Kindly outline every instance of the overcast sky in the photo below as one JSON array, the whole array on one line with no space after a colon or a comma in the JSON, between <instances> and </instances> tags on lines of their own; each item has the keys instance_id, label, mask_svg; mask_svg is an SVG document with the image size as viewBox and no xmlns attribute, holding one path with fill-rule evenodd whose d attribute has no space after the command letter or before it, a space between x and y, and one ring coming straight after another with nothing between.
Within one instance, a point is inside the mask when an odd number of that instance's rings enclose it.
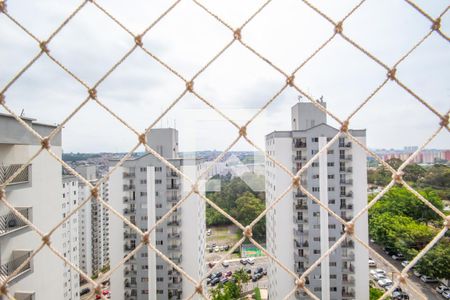
<instances>
[{"instance_id":1,"label":"overcast sky","mask_svg":"<svg viewBox=\"0 0 450 300\"><path fill-rule=\"evenodd\" d=\"M241 45L236 42L195 81L195 90L239 123L243 123L284 85L285 78ZM242 32L242 39L289 74L334 32L333 27L299 0L273 0ZM385 70L337 36L326 48L296 74L296 83L315 97L323 96L329 109L344 119L386 78ZM139 131L144 130L185 88L185 84L138 48L98 89L98 98ZM188 79L232 39L232 35L229 30L190 1L184 0L146 35L143 42L148 49ZM92 4L88 3L49 45L50 52L63 64L90 85L94 84L112 65L132 47L134 40ZM392 65L428 32L431 23L402 0L368 0L344 23L344 32L388 65ZM371 148L400 148L404 146L421 144L438 126L438 118L393 82L389 82L351 122L351 128L367 128L367 143ZM60 123L85 97L87 92L82 86L44 55L6 93L7 103L17 113L49 123ZM399 66L397 76L443 114L450 109L450 44L435 33ZM187 94L157 126L175 126L180 132L180 147L182 151L224 149L238 135L235 128L193 96ZM66 152L128 151L137 140L134 135L93 102L88 104L67 124L63 132L63 147ZM41 40L47 39L50 34L81 1L16 0L8 2L8 12ZM38 45L4 15L0 15L0 89L39 51ZM137 35L170 5L171 1L99 1L97 1ZM249 128L250 137L263 148L265 135L273 130L290 130L290 107L297 102L298 94L292 89L287 89ZM234 27L238 27L264 2L253 0L203 1L201 2ZM358 1L329 1L311 1L335 20L341 19ZM416 1L434 18L448 5L448 1L424 1ZM450 148L449 131L443 131L429 147ZM442 30L450 35L450 11L442 21ZM254 150L245 142L241 142L232 150Z\"/></svg>"}]
</instances>

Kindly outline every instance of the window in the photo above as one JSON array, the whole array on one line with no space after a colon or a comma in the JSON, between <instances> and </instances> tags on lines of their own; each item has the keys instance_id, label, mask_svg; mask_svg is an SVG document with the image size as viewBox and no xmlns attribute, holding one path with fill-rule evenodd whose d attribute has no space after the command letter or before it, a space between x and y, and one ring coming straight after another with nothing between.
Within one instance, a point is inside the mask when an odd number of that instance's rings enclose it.
<instances>
[{"instance_id":1,"label":"window","mask_svg":"<svg viewBox=\"0 0 450 300\"><path fill-rule=\"evenodd\" d=\"M328 174L328 179L334 179L334 174L330 174L329 176Z\"/></svg>"},{"instance_id":2,"label":"window","mask_svg":"<svg viewBox=\"0 0 450 300\"><path fill-rule=\"evenodd\" d=\"M147 196L147 192L140 192L140 196Z\"/></svg>"},{"instance_id":3,"label":"window","mask_svg":"<svg viewBox=\"0 0 450 300\"><path fill-rule=\"evenodd\" d=\"M156 265L156 269L158 270L162 270L163 269L163 265Z\"/></svg>"},{"instance_id":4,"label":"window","mask_svg":"<svg viewBox=\"0 0 450 300\"><path fill-rule=\"evenodd\" d=\"M155 167L155 172L161 172L162 171L162 167Z\"/></svg>"},{"instance_id":5,"label":"window","mask_svg":"<svg viewBox=\"0 0 450 300\"><path fill-rule=\"evenodd\" d=\"M163 241L161 240L157 241L156 240L156 245L163 245Z\"/></svg>"},{"instance_id":6,"label":"window","mask_svg":"<svg viewBox=\"0 0 450 300\"><path fill-rule=\"evenodd\" d=\"M163 282L164 280L164 278L162 277L157 277L157 282Z\"/></svg>"},{"instance_id":7,"label":"window","mask_svg":"<svg viewBox=\"0 0 450 300\"><path fill-rule=\"evenodd\" d=\"M156 179L155 182L155 184L161 184L162 182L162 180L158 179Z\"/></svg>"},{"instance_id":8,"label":"window","mask_svg":"<svg viewBox=\"0 0 450 300\"><path fill-rule=\"evenodd\" d=\"M314 249L313 252L315 254L320 254L320 250L318 249Z\"/></svg>"},{"instance_id":9,"label":"window","mask_svg":"<svg viewBox=\"0 0 450 300\"><path fill-rule=\"evenodd\" d=\"M333 191L336 189L333 187L328 187L328 191Z\"/></svg>"},{"instance_id":10,"label":"window","mask_svg":"<svg viewBox=\"0 0 450 300\"><path fill-rule=\"evenodd\" d=\"M320 191L320 187L313 187L312 190L314 192L319 192Z\"/></svg>"},{"instance_id":11,"label":"window","mask_svg":"<svg viewBox=\"0 0 450 300\"><path fill-rule=\"evenodd\" d=\"M157 290L157 294L163 294L164 293L163 290Z\"/></svg>"},{"instance_id":12,"label":"window","mask_svg":"<svg viewBox=\"0 0 450 300\"><path fill-rule=\"evenodd\" d=\"M329 167L333 167L334 166L334 162L328 162L327 165Z\"/></svg>"},{"instance_id":13,"label":"window","mask_svg":"<svg viewBox=\"0 0 450 300\"><path fill-rule=\"evenodd\" d=\"M140 172L146 172L146 167L141 167L140 170Z\"/></svg>"},{"instance_id":14,"label":"window","mask_svg":"<svg viewBox=\"0 0 450 300\"><path fill-rule=\"evenodd\" d=\"M314 137L310 140L313 142L318 142L318 137Z\"/></svg>"},{"instance_id":15,"label":"window","mask_svg":"<svg viewBox=\"0 0 450 300\"><path fill-rule=\"evenodd\" d=\"M139 181L141 182L139 183L143 184L147 184L147 180L145 179L143 179Z\"/></svg>"},{"instance_id":16,"label":"window","mask_svg":"<svg viewBox=\"0 0 450 300\"><path fill-rule=\"evenodd\" d=\"M336 266L336 262L331 262L330 261L329 266L335 267Z\"/></svg>"},{"instance_id":17,"label":"window","mask_svg":"<svg viewBox=\"0 0 450 300\"><path fill-rule=\"evenodd\" d=\"M317 162L313 162L312 165L312 167L319 167L319 163Z\"/></svg>"}]
</instances>

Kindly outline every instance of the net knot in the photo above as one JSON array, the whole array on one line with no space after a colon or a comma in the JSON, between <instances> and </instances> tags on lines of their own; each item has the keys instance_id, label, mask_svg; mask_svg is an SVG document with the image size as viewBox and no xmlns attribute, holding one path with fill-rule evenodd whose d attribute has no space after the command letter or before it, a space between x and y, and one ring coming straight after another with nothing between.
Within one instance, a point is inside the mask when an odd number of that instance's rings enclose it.
<instances>
[{"instance_id":1,"label":"net knot","mask_svg":"<svg viewBox=\"0 0 450 300\"><path fill-rule=\"evenodd\" d=\"M348 132L349 122L350 121L346 120L342 123L342 125L340 129L341 132Z\"/></svg>"},{"instance_id":2,"label":"net knot","mask_svg":"<svg viewBox=\"0 0 450 300\"><path fill-rule=\"evenodd\" d=\"M305 286L305 280L301 278L295 280L295 284L297 289L303 289Z\"/></svg>"},{"instance_id":3,"label":"net knot","mask_svg":"<svg viewBox=\"0 0 450 300\"><path fill-rule=\"evenodd\" d=\"M288 85L292 87L294 83L295 76L294 75L290 75L292 76L287 77L286 82Z\"/></svg>"},{"instance_id":4,"label":"net knot","mask_svg":"<svg viewBox=\"0 0 450 300\"><path fill-rule=\"evenodd\" d=\"M48 137L46 137L41 140L41 144L42 148L47 149L47 151L50 147L50 142Z\"/></svg>"},{"instance_id":5,"label":"net knot","mask_svg":"<svg viewBox=\"0 0 450 300\"><path fill-rule=\"evenodd\" d=\"M292 184L293 186L298 188L299 186L300 188L300 178L297 174L297 176L294 176L292 179Z\"/></svg>"},{"instance_id":6,"label":"net knot","mask_svg":"<svg viewBox=\"0 0 450 300\"><path fill-rule=\"evenodd\" d=\"M434 21L431 28L436 31L440 29L441 23L441 18L438 18L435 20Z\"/></svg>"},{"instance_id":7,"label":"net knot","mask_svg":"<svg viewBox=\"0 0 450 300\"><path fill-rule=\"evenodd\" d=\"M145 232L143 236L142 237L142 242L144 245L148 245L149 243L149 236L150 236L149 232Z\"/></svg>"},{"instance_id":8,"label":"net knot","mask_svg":"<svg viewBox=\"0 0 450 300\"><path fill-rule=\"evenodd\" d=\"M203 286L202 288L201 284L197 285L195 288L195 292L198 294L203 294Z\"/></svg>"},{"instance_id":9,"label":"net knot","mask_svg":"<svg viewBox=\"0 0 450 300\"><path fill-rule=\"evenodd\" d=\"M407 283L406 278L407 280L408 276L407 274L400 274L399 278L399 282L404 285L408 284Z\"/></svg>"},{"instance_id":10,"label":"net knot","mask_svg":"<svg viewBox=\"0 0 450 300\"><path fill-rule=\"evenodd\" d=\"M342 21L338 22L335 26L335 33L340 34L343 32L343 22Z\"/></svg>"},{"instance_id":11,"label":"net knot","mask_svg":"<svg viewBox=\"0 0 450 300\"><path fill-rule=\"evenodd\" d=\"M0 0L0 12L6 13L7 11L7 7L6 0Z\"/></svg>"},{"instance_id":12,"label":"net knot","mask_svg":"<svg viewBox=\"0 0 450 300\"><path fill-rule=\"evenodd\" d=\"M0 295L4 296L2 295L5 295L6 296L8 292L6 285L7 284L5 281L4 286L3 284L0 288Z\"/></svg>"},{"instance_id":13,"label":"net knot","mask_svg":"<svg viewBox=\"0 0 450 300\"><path fill-rule=\"evenodd\" d=\"M445 127L447 127L449 125L449 121L450 115L445 115L447 116L443 116L441 119L440 126ZM0 104L1 102L1 97L0 99Z\"/></svg>"},{"instance_id":14,"label":"net knot","mask_svg":"<svg viewBox=\"0 0 450 300\"><path fill-rule=\"evenodd\" d=\"M243 233L247 238L251 238L252 236L252 228L250 226L246 226Z\"/></svg>"},{"instance_id":15,"label":"net knot","mask_svg":"<svg viewBox=\"0 0 450 300\"><path fill-rule=\"evenodd\" d=\"M140 144L146 144L146 136L143 132L143 134L141 134L138 136L138 140Z\"/></svg>"},{"instance_id":16,"label":"net knot","mask_svg":"<svg viewBox=\"0 0 450 300\"><path fill-rule=\"evenodd\" d=\"M142 37L141 35L139 35L135 36L135 40L134 38L136 45L137 45L141 47L143 46Z\"/></svg>"},{"instance_id":17,"label":"net knot","mask_svg":"<svg viewBox=\"0 0 450 300\"><path fill-rule=\"evenodd\" d=\"M395 80L396 78L396 68L392 68L394 69L389 70L387 74L387 77L391 80Z\"/></svg>"},{"instance_id":18,"label":"net knot","mask_svg":"<svg viewBox=\"0 0 450 300\"><path fill-rule=\"evenodd\" d=\"M190 92L192 93L193 91L194 82L192 81L190 81L186 83L186 89Z\"/></svg>"},{"instance_id":19,"label":"net knot","mask_svg":"<svg viewBox=\"0 0 450 300\"><path fill-rule=\"evenodd\" d=\"M5 98L4 94L0 94L0 105L4 105L5 103Z\"/></svg>"},{"instance_id":20,"label":"net knot","mask_svg":"<svg viewBox=\"0 0 450 300\"><path fill-rule=\"evenodd\" d=\"M246 126L242 126L239 130L239 135L245 137L247 134Z\"/></svg>"},{"instance_id":21,"label":"net knot","mask_svg":"<svg viewBox=\"0 0 450 300\"><path fill-rule=\"evenodd\" d=\"M97 92L95 88L90 89L88 90L89 96L91 99L96 99L97 97Z\"/></svg>"},{"instance_id":22,"label":"net knot","mask_svg":"<svg viewBox=\"0 0 450 300\"><path fill-rule=\"evenodd\" d=\"M50 246L51 242L50 240L50 236L48 233L46 236L45 234L42 238L42 241L45 245Z\"/></svg>"},{"instance_id":23,"label":"net knot","mask_svg":"<svg viewBox=\"0 0 450 300\"><path fill-rule=\"evenodd\" d=\"M241 40L241 30L242 29L238 28L234 31L233 35L235 40Z\"/></svg>"},{"instance_id":24,"label":"net knot","mask_svg":"<svg viewBox=\"0 0 450 300\"><path fill-rule=\"evenodd\" d=\"M450 229L450 215L446 216L443 224L449 229Z\"/></svg>"},{"instance_id":25,"label":"net knot","mask_svg":"<svg viewBox=\"0 0 450 300\"><path fill-rule=\"evenodd\" d=\"M401 184L402 180L402 176L404 175L404 172L400 171L392 175L393 180L394 179L396 183Z\"/></svg>"},{"instance_id":26,"label":"net knot","mask_svg":"<svg viewBox=\"0 0 450 300\"><path fill-rule=\"evenodd\" d=\"M99 188L96 187L92 188L90 192L93 198L97 199L98 195L98 189Z\"/></svg>"},{"instance_id":27,"label":"net knot","mask_svg":"<svg viewBox=\"0 0 450 300\"><path fill-rule=\"evenodd\" d=\"M49 53L49 50L47 46L47 42L45 41L41 41L39 45L39 46L41 50L42 51L46 53Z\"/></svg>"},{"instance_id":28,"label":"net knot","mask_svg":"<svg viewBox=\"0 0 450 300\"><path fill-rule=\"evenodd\" d=\"M355 227L353 222L349 221L351 222L347 222L345 226L345 232L350 235L352 235L354 232Z\"/></svg>"},{"instance_id":29,"label":"net knot","mask_svg":"<svg viewBox=\"0 0 450 300\"><path fill-rule=\"evenodd\" d=\"M192 190L195 194L199 194L199 191L198 184L196 183L192 185Z\"/></svg>"}]
</instances>

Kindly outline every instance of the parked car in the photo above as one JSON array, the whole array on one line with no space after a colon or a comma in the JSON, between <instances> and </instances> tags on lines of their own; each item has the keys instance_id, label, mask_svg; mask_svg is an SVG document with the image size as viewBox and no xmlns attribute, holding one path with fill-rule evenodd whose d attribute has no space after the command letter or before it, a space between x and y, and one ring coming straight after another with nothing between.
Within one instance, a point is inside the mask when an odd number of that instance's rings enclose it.
<instances>
[{"instance_id":1,"label":"parked car","mask_svg":"<svg viewBox=\"0 0 450 300\"><path fill-rule=\"evenodd\" d=\"M415 270L413 270L413 274L417 277L421 277L422 275L422 274Z\"/></svg>"},{"instance_id":2,"label":"parked car","mask_svg":"<svg viewBox=\"0 0 450 300\"><path fill-rule=\"evenodd\" d=\"M212 279L210 283L212 285L210 286L215 286L216 284L220 282L220 277L216 277Z\"/></svg>"},{"instance_id":3,"label":"parked car","mask_svg":"<svg viewBox=\"0 0 450 300\"><path fill-rule=\"evenodd\" d=\"M225 246L223 245L221 246L219 246L219 250L222 251L226 250L225 249Z\"/></svg>"},{"instance_id":4,"label":"parked car","mask_svg":"<svg viewBox=\"0 0 450 300\"><path fill-rule=\"evenodd\" d=\"M400 260L404 259L404 255L401 253L396 253L391 256L394 260Z\"/></svg>"},{"instance_id":5,"label":"parked car","mask_svg":"<svg viewBox=\"0 0 450 300\"><path fill-rule=\"evenodd\" d=\"M428 283L437 283L438 281L438 280L432 277L424 275L423 274L420 278L423 282Z\"/></svg>"},{"instance_id":6,"label":"parked car","mask_svg":"<svg viewBox=\"0 0 450 300\"><path fill-rule=\"evenodd\" d=\"M214 252L219 252L220 250L219 246L215 246L214 248Z\"/></svg>"},{"instance_id":7,"label":"parked car","mask_svg":"<svg viewBox=\"0 0 450 300\"><path fill-rule=\"evenodd\" d=\"M220 272L217 272L213 274L213 278L218 278L222 277L223 273L222 275L222 272L218 271Z\"/></svg>"},{"instance_id":8,"label":"parked car","mask_svg":"<svg viewBox=\"0 0 450 300\"><path fill-rule=\"evenodd\" d=\"M253 265L255 261L255 259L253 258L247 258L247 262L251 265Z\"/></svg>"},{"instance_id":9,"label":"parked car","mask_svg":"<svg viewBox=\"0 0 450 300\"><path fill-rule=\"evenodd\" d=\"M409 261L405 260L404 261L403 260L401 264L404 268L405 267L409 264Z\"/></svg>"},{"instance_id":10,"label":"parked car","mask_svg":"<svg viewBox=\"0 0 450 300\"><path fill-rule=\"evenodd\" d=\"M246 265L247 263L247 259L243 258L240 260L240 262L242 265Z\"/></svg>"},{"instance_id":11,"label":"parked car","mask_svg":"<svg viewBox=\"0 0 450 300\"><path fill-rule=\"evenodd\" d=\"M257 273L261 273L262 275L263 271L263 269L264 268L261 267L257 268L258 269L254 272Z\"/></svg>"},{"instance_id":12,"label":"parked car","mask_svg":"<svg viewBox=\"0 0 450 300\"><path fill-rule=\"evenodd\" d=\"M375 273L377 274L373 275L374 279L378 281L378 280L385 279L387 278L385 274L381 273Z\"/></svg>"},{"instance_id":13,"label":"parked car","mask_svg":"<svg viewBox=\"0 0 450 300\"><path fill-rule=\"evenodd\" d=\"M80 296L82 296L89 293L90 292L90 288L85 288L80 291Z\"/></svg>"},{"instance_id":14,"label":"parked car","mask_svg":"<svg viewBox=\"0 0 450 300\"><path fill-rule=\"evenodd\" d=\"M206 233L209 237L212 233L212 230L210 229L208 229Z\"/></svg>"},{"instance_id":15,"label":"parked car","mask_svg":"<svg viewBox=\"0 0 450 300\"><path fill-rule=\"evenodd\" d=\"M251 269L246 269L245 271L249 274L253 273L252 272Z\"/></svg>"},{"instance_id":16,"label":"parked car","mask_svg":"<svg viewBox=\"0 0 450 300\"><path fill-rule=\"evenodd\" d=\"M440 284L437 288L436 286L436 291L441 294L444 292L449 291L450 291L450 288L443 284Z\"/></svg>"},{"instance_id":17,"label":"parked car","mask_svg":"<svg viewBox=\"0 0 450 300\"><path fill-rule=\"evenodd\" d=\"M209 262L208 265L211 269L212 268L215 266L215 263L213 262Z\"/></svg>"},{"instance_id":18,"label":"parked car","mask_svg":"<svg viewBox=\"0 0 450 300\"><path fill-rule=\"evenodd\" d=\"M369 257L369 262L368 260L369 267L376 267L376 265L375 261L370 258Z\"/></svg>"},{"instance_id":19,"label":"parked car","mask_svg":"<svg viewBox=\"0 0 450 300\"><path fill-rule=\"evenodd\" d=\"M221 279L220 282L222 284L224 284L228 282L229 281L228 277L225 277Z\"/></svg>"},{"instance_id":20,"label":"parked car","mask_svg":"<svg viewBox=\"0 0 450 300\"><path fill-rule=\"evenodd\" d=\"M225 276L229 277L232 276L232 271L229 271L225 273Z\"/></svg>"},{"instance_id":21,"label":"parked car","mask_svg":"<svg viewBox=\"0 0 450 300\"><path fill-rule=\"evenodd\" d=\"M450 299L450 291L446 291L442 293L442 295L444 298L445 299Z\"/></svg>"},{"instance_id":22,"label":"parked car","mask_svg":"<svg viewBox=\"0 0 450 300\"><path fill-rule=\"evenodd\" d=\"M222 264L223 267L225 268L229 267L229 262L227 261L223 261Z\"/></svg>"},{"instance_id":23,"label":"parked car","mask_svg":"<svg viewBox=\"0 0 450 300\"><path fill-rule=\"evenodd\" d=\"M259 278L256 274L254 274L251 279L252 279L252 282L256 282Z\"/></svg>"},{"instance_id":24,"label":"parked car","mask_svg":"<svg viewBox=\"0 0 450 300\"><path fill-rule=\"evenodd\" d=\"M379 286L384 287L390 285L394 284L393 283L392 280L388 279L390 278L384 278L386 279L382 279L377 282Z\"/></svg>"},{"instance_id":25,"label":"parked car","mask_svg":"<svg viewBox=\"0 0 450 300\"><path fill-rule=\"evenodd\" d=\"M392 293L392 299L395 300L409 300L409 296L408 294L404 292L399 292L397 291Z\"/></svg>"},{"instance_id":26,"label":"parked car","mask_svg":"<svg viewBox=\"0 0 450 300\"><path fill-rule=\"evenodd\" d=\"M230 247L229 245L225 245L224 248L225 251L227 251L231 248Z\"/></svg>"},{"instance_id":27,"label":"parked car","mask_svg":"<svg viewBox=\"0 0 450 300\"><path fill-rule=\"evenodd\" d=\"M380 269L374 269L376 270L371 270L370 273L372 276L379 273L385 275L386 275L386 272L384 270Z\"/></svg>"},{"instance_id":28,"label":"parked car","mask_svg":"<svg viewBox=\"0 0 450 300\"><path fill-rule=\"evenodd\" d=\"M209 285L210 284L212 279L210 278L212 277L209 277L211 274L207 277L206 282L206 284Z\"/></svg>"}]
</instances>

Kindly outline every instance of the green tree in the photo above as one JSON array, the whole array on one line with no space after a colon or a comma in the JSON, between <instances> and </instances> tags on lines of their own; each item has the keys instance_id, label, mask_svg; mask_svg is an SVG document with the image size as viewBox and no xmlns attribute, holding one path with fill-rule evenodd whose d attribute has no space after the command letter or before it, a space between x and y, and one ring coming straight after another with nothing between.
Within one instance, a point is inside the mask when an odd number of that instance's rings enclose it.
<instances>
[{"instance_id":1,"label":"green tree","mask_svg":"<svg viewBox=\"0 0 450 300\"><path fill-rule=\"evenodd\" d=\"M450 279L450 242L448 238L444 238L434 247L416 264L415 268L419 273L427 275L435 278L446 279Z\"/></svg>"},{"instance_id":2,"label":"green tree","mask_svg":"<svg viewBox=\"0 0 450 300\"><path fill-rule=\"evenodd\" d=\"M370 287L370 300L376 300L380 298L384 293L384 291L380 289L376 288Z\"/></svg>"},{"instance_id":3,"label":"green tree","mask_svg":"<svg viewBox=\"0 0 450 300\"><path fill-rule=\"evenodd\" d=\"M394 215L401 215L408 216L418 221L422 221L426 223L433 221L440 221L441 217L413 194L403 187L393 187L371 208L369 212L372 216L388 212ZM438 195L433 190L428 188L428 189L419 190L418 192L438 209L442 210L444 206L442 201Z\"/></svg>"},{"instance_id":4,"label":"green tree","mask_svg":"<svg viewBox=\"0 0 450 300\"><path fill-rule=\"evenodd\" d=\"M239 299L242 292L242 284L249 282L249 277L247 273L242 269L236 271L232 276L232 280L231 280L224 284L219 284L217 287L210 290L212 300L230 300Z\"/></svg>"},{"instance_id":5,"label":"green tree","mask_svg":"<svg viewBox=\"0 0 450 300\"><path fill-rule=\"evenodd\" d=\"M233 214L234 214L239 222L244 225L248 225L256 219L265 209L265 205L262 200L254 196L252 193L246 192L240 197L236 200L236 207ZM253 228L253 237L258 240L265 240L265 216L258 222L257 222Z\"/></svg>"}]
</instances>

